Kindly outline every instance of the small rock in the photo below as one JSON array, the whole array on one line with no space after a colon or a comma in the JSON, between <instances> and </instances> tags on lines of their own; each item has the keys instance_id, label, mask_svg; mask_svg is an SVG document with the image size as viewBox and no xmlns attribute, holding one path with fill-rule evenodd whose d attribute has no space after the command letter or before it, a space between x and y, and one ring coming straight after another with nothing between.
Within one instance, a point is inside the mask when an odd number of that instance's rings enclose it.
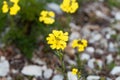
<instances>
[{"instance_id":1,"label":"small rock","mask_svg":"<svg viewBox=\"0 0 120 80\"><path fill-rule=\"evenodd\" d=\"M72 72L69 71L67 74L68 80L78 80L77 77L77 75L73 75Z\"/></svg>"},{"instance_id":2,"label":"small rock","mask_svg":"<svg viewBox=\"0 0 120 80\"><path fill-rule=\"evenodd\" d=\"M111 52L115 52L116 51L115 46L113 42L109 42L108 46L108 50Z\"/></svg>"},{"instance_id":3,"label":"small rock","mask_svg":"<svg viewBox=\"0 0 120 80\"><path fill-rule=\"evenodd\" d=\"M86 50L88 53L93 54L95 51L96 50L92 47L87 47Z\"/></svg>"},{"instance_id":4,"label":"small rock","mask_svg":"<svg viewBox=\"0 0 120 80\"><path fill-rule=\"evenodd\" d=\"M38 64L41 65L46 65L46 63L38 58L35 57L33 58L32 59L33 62Z\"/></svg>"},{"instance_id":5,"label":"small rock","mask_svg":"<svg viewBox=\"0 0 120 80\"><path fill-rule=\"evenodd\" d=\"M105 52L101 49L97 48L95 52L97 53L95 54L99 54L101 55Z\"/></svg>"},{"instance_id":6,"label":"small rock","mask_svg":"<svg viewBox=\"0 0 120 80\"><path fill-rule=\"evenodd\" d=\"M100 44L102 48L107 49L108 47L108 43L107 39L104 39L104 38L100 40Z\"/></svg>"},{"instance_id":7,"label":"small rock","mask_svg":"<svg viewBox=\"0 0 120 80\"><path fill-rule=\"evenodd\" d=\"M53 80L63 80L64 77L63 76L58 74L59 75L55 75L52 79Z\"/></svg>"},{"instance_id":8,"label":"small rock","mask_svg":"<svg viewBox=\"0 0 120 80\"><path fill-rule=\"evenodd\" d=\"M100 40L102 37L102 35L98 33L94 32L93 31L91 38L89 40L90 43L93 43Z\"/></svg>"},{"instance_id":9,"label":"small rock","mask_svg":"<svg viewBox=\"0 0 120 80\"><path fill-rule=\"evenodd\" d=\"M10 65L9 66L9 62L4 58L6 57L2 56L0 58L0 76L4 77L5 76L8 74Z\"/></svg>"},{"instance_id":10,"label":"small rock","mask_svg":"<svg viewBox=\"0 0 120 80\"><path fill-rule=\"evenodd\" d=\"M89 60L88 61L88 68L89 66L92 70L94 68L94 64L95 60L94 58Z\"/></svg>"},{"instance_id":11,"label":"small rock","mask_svg":"<svg viewBox=\"0 0 120 80\"><path fill-rule=\"evenodd\" d=\"M115 79L116 80L120 80L120 76Z\"/></svg>"},{"instance_id":12,"label":"small rock","mask_svg":"<svg viewBox=\"0 0 120 80\"><path fill-rule=\"evenodd\" d=\"M62 12L58 4L54 3L48 3L47 6L47 8L52 10L56 12L56 13L60 15L61 13L62 15Z\"/></svg>"},{"instance_id":13,"label":"small rock","mask_svg":"<svg viewBox=\"0 0 120 80\"><path fill-rule=\"evenodd\" d=\"M84 60L89 60L90 59L90 55L85 53L82 53L81 56L81 58L79 59Z\"/></svg>"},{"instance_id":14,"label":"small rock","mask_svg":"<svg viewBox=\"0 0 120 80\"><path fill-rule=\"evenodd\" d=\"M87 80L100 80L100 76L92 75L91 75L87 77Z\"/></svg>"},{"instance_id":15,"label":"small rock","mask_svg":"<svg viewBox=\"0 0 120 80\"><path fill-rule=\"evenodd\" d=\"M69 56L65 55L64 58L64 59L68 64L72 65L76 65L76 63L73 59L72 61Z\"/></svg>"},{"instance_id":16,"label":"small rock","mask_svg":"<svg viewBox=\"0 0 120 80\"><path fill-rule=\"evenodd\" d=\"M45 73L43 74L45 79L49 79L52 75L53 71L52 69L47 69L43 72Z\"/></svg>"},{"instance_id":17,"label":"small rock","mask_svg":"<svg viewBox=\"0 0 120 80\"><path fill-rule=\"evenodd\" d=\"M100 67L98 68L102 68L103 64L104 63L100 60L98 60L94 58L90 59L88 62L88 66L92 69L94 69L95 65L94 65L96 61L96 64Z\"/></svg>"},{"instance_id":18,"label":"small rock","mask_svg":"<svg viewBox=\"0 0 120 80\"><path fill-rule=\"evenodd\" d=\"M115 66L110 73L113 75L120 74L120 66Z\"/></svg>"},{"instance_id":19,"label":"small rock","mask_svg":"<svg viewBox=\"0 0 120 80\"><path fill-rule=\"evenodd\" d=\"M106 57L107 63L108 64L109 64L113 61L113 57L112 54L110 54Z\"/></svg>"},{"instance_id":20,"label":"small rock","mask_svg":"<svg viewBox=\"0 0 120 80\"><path fill-rule=\"evenodd\" d=\"M113 80L108 77L106 79L107 80Z\"/></svg>"},{"instance_id":21,"label":"small rock","mask_svg":"<svg viewBox=\"0 0 120 80\"><path fill-rule=\"evenodd\" d=\"M119 21L118 23L114 24L113 27L114 28L117 30L120 30L120 25L119 27L120 23Z\"/></svg>"},{"instance_id":22,"label":"small rock","mask_svg":"<svg viewBox=\"0 0 120 80\"><path fill-rule=\"evenodd\" d=\"M120 20L120 12L116 12L115 17L116 20Z\"/></svg>"},{"instance_id":23,"label":"small rock","mask_svg":"<svg viewBox=\"0 0 120 80\"><path fill-rule=\"evenodd\" d=\"M71 31L76 31L80 30L80 27L73 23L70 23L69 26L71 27Z\"/></svg>"},{"instance_id":24,"label":"small rock","mask_svg":"<svg viewBox=\"0 0 120 80\"><path fill-rule=\"evenodd\" d=\"M72 41L72 40L77 39L80 37L80 33L75 31L73 32L72 32L69 39Z\"/></svg>"},{"instance_id":25,"label":"small rock","mask_svg":"<svg viewBox=\"0 0 120 80\"><path fill-rule=\"evenodd\" d=\"M25 66L22 70L21 72L25 75L33 76L37 77L41 77L42 75L42 71L43 71L42 67L35 65L28 65L30 66Z\"/></svg>"}]
</instances>

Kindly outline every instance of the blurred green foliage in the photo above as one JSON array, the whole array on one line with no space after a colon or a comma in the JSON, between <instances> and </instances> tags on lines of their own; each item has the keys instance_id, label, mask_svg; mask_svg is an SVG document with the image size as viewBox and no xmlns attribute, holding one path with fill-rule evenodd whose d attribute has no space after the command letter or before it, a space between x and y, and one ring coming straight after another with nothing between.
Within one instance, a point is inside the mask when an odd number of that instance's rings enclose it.
<instances>
[{"instance_id":1,"label":"blurred green foliage","mask_svg":"<svg viewBox=\"0 0 120 80\"><path fill-rule=\"evenodd\" d=\"M120 8L120 0L105 0L106 3L111 7L116 7Z\"/></svg>"}]
</instances>

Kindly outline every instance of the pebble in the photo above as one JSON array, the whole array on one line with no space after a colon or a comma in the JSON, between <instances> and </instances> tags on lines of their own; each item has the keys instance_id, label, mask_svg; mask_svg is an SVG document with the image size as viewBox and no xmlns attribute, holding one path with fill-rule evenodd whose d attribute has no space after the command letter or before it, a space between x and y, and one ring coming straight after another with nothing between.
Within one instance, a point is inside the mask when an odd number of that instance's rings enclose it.
<instances>
[{"instance_id":1,"label":"pebble","mask_svg":"<svg viewBox=\"0 0 120 80\"><path fill-rule=\"evenodd\" d=\"M97 53L95 54L100 54L100 55L104 54L104 51L101 49L97 48L95 52Z\"/></svg>"},{"instance_id":2,"label":"pebble","mask_svg":"<svg viewBox=\"0 0 120 80\"><path fill-rule=\"evenodd\" d=\"M35 65L27 65L29 66L24 66L21 72L21 73L25 75L38 77L42 77L42 71L43 71L42 67Z\"/></svg>"},{"instance_id":3,"label":"pebble","mask_svg":"<svg viewBox=\"0 0 120 80\"><path fill-rule=\"evenodd\" d=\"M98 60L94 58L90 59L88 62L88 66L92 69L96 68L95 67L94 63L96 62L100 69L101 67L102 69L103 64L102 60Z\"/></svg>"},{"instance_id":4,"label":"pebble","mask_svg":"<svg viewBox=\"0 0 120 80\"><path fill-rule=\"evenodd\" d=\"M100 80L100 76L93 75L89 75L87 78L87 80Z\"/></svg>"},{"instance_id":5,"label":"pebble","mask_svg":"<svg viewBox=\"0 0 120 80\"><path fill-rule=\"evenodd\" d=\"M86 49L86 53L87 52L91 54L93 54L95 51L94 47L87 47Z\"/></svg>"},{"instance_id":6,"label":"pebble","mask_svg":"<svg viewBox=\"0 0 120 80\"><path fill-rule=\"evenodd\" d=\"M91 36L89 40L90 43L93 43L100 40L102 37L102 35L98 33L94 32L90 34L92 35Z\"/></svg>"},{"instance_id":7,"label":"pebble","mask_svg":"<svg viewBox=\"0 0 120 80\"><path fill-rule=\"evenodd\" d=\"M115 17L116 20L120 20L120 11L118 12L116 12Z\"/></svg>"},{"instance_id":8,"label":"pebble","mask_svg":"<svg viewBox=\"0 0 120 80\"><path fill-rule=\"evenodd\" d=\"M120 76L115 79L116 80L120 80Z\"/></svg>"},{"instance_id":9,"label":"pebble","mask_svg":"<svg viewBox=\"0 0 120 80\"><path fill-rule=\"evenodd\" d=\"M120 66L116 66L111 70L110 74L115 75L120 73Z\"/></svg>"},{"instance_id":10,"label":"pebble","mask_svg":"<svg viewBox=\"0 0 120 80\"><path fill-rule=\"evenodd\" d=\"M85 53L82 53L81 56L81 58L79 59L84 60L89 60L90 59L90 55Z\"/></svg>"},{"instance_id":11,"label":"pebble","mask_svg":"<svg viewBox=\"0 0 120 80\"><path fill-rule=\"evenodd\" d=\"M61 9L60 9L59 5L53 2L52 3L48 3L47 6L47 8L52 10L56 12L57 14L61 15L62 13Z\"/></svg>"},{"instance_id":12,"label":"pebble","mask_svg":"<svg viewBox=\"0 0 120 80\"><path fill-rule=\"evenodd\" d=\"M87 64L88 64L88 68L89 67L92 69L94 69L94 65L95 59L93 58L89 60Z\"/></svg>"},{"instance_id":13,"label":"pebble","mask_svg":"<svg viewBox=\"0 0 120 80\"><path fill-rule=\"evenodd\" d=\"M77 75L73 75L71 71L70 70L67 74L68 80L78 80L77 77Z\"/></svg>"},{"instance_id":14,"label":"pebble","mask_svg":"<svg viewBox=\"0 0 120 80\"><path fill-rule=\"evenodd\" d=\"M1 56L0 59L0 76L4 77L5 76L8 74L10 66L8 60L6 60L4 56Z\"/></svg>"},{"instance_id":15,"label":"pebble","mask_svg":"<svg viewBox=\"0 0 120 80\"><path fill-rule=\"evenodd\" d=\"M70 40L71 41L75 39L78 39L80 37L80 33L78 32L72 32L69 38Z\"/></svg>"},{"instance_id":16,"label":"pebble","mask_svg":"<svg viewBox=\"0 0 120 80\"><path fill-rule=\"evenodd\" d=\"M117 30L120 30L120 25L119 27L120 23L119 21L118 23L114 24L113 27L114 28Z\"/></svg>"},{"instance_id":17,"label":"pebble","mask_svg":"<svg viewBox=\"0 0 120 80\"><path fill-rule=\"evenodd\" d=\"M43 74L45 79L49 79L52 75L53 71L52 69L47 69L43 72L45 73Z\"/></svg>"},{"instance_id":18,"label":"pebble","mask_svg":"<svg viewBox=\"0 0 120 80\"><path fill-rule=\"evenodd\" d=\"M51 79L54 80L63 80L64 78L62 75L58 74L56 75Z\"/></svg>"},{"instance_id":19,"label":"pebble","mask_svg":"<svg viewBox=\"0 0 120 80\"><path fill-rule=\"evenodd\" d=\"M116 51L115 46L113 42L109 42L108 47L108 51L113 52L115 52Z\"/></svg>"},{"instance_id":20,"label":"pebble","mask_svg":"<svg viewBox=\"0 0 120 80\"><path fill-rule=\"evenodd\" d=\"M110 54L106 57L107 63L108 64L109 64L113 61L113 57L112 54Z\"/></svg>"}]
</instances>

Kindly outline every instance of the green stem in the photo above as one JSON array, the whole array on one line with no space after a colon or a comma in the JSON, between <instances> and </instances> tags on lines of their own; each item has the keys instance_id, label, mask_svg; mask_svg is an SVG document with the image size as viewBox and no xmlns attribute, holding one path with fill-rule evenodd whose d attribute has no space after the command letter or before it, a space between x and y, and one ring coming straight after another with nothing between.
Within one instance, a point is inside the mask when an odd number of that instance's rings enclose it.
<instances>
[{"instance_id":1,"label":"green stem","mask_svg":"<svg viewBox=\"0 0 120 80\"><path fill-rule=\"evenodd\" d=\"M80 54L76 53L77 63L78 64L77 67L80 68L81 66L81 62L79 56L79 55Z\"/></svg>"},{"instance_id":2,"label":"green stem","mask_svg":"<svg viewBox=\"0 0 120 80\"><path fill-rule=\"evenodd\" d=\"M57 55L61 63L61 69L60 69L64 77L64 80L67 80L66 70L65 65L63 58L63 53L61 51L57 51Z\"/></svg>"}]
</instances>

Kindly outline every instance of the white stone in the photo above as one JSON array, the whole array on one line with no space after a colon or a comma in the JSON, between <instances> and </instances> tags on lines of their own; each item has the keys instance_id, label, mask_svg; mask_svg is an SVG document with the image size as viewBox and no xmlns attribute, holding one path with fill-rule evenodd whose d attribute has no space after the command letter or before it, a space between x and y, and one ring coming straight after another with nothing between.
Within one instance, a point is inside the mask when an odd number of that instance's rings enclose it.
<instances>
[{"instance_id":1,"label":"white stone","mask_svg":"<svg viewBox=\"0 0 120 80\"><path fill-rule=\"evenodd\" d=\"M92 47L87 47L86 50L87 52L93 54L95 51L96 50Z\"/></svg>"},{"instance_id":2,"label":"white stone","mask_svg":"<svg viewBox=\"0 0 120 80\"><path fill-rule=\"evenodd\" d=\"M108 77L106 79L107 80L113 80Z\"/></svg>"},{"instance_id":3,"label":"white stone","mask_svg":"<svg viewBox=\"0 0 120 80\"><path fill-rule=\"evenodd\" d=\"M54 3L48 3L47 6L48 8L54 11L58 14L62 14L62 12L58 4Z\"/></svg>"},{"instance_id":4,"label":"white stone","mask_svg":"<svg viewBox=\"0 0 120 80\"><path fill-rule=\"evenodd\" d=\"M75 31L76 32L72 32L70 36L70 40L78 39L80 37L80 33Z\"/></svg>"},{"instance_id":5,"label":"white stone","mask_svg":"<svg viewBox=\"0 0 120 80\"><path fill-rule=\"evenodd\" d=\"M30 66L25 66L22 70L21 72L25 75L39 77L37 76L41 77L42 75L42 71L43 71L42 67L35 65L28 65Z\"/></svg>"},{"instance_id":6,"label":"white stone","mask_svg":"<svg viewBox=\"0 0 120 80\"><path fill-rule=\"evenodd\" d=\"M95 60L94 58L89 60L88 61L88 68L89 66L92 70L94 68L94 64Z\"/></svg>"},{"instance_id":7,"label":"white stone","mask_svg":"<svg viewBox=\"0 0 120 80\"><path fill-rule=\"evenodd\" d=\"M113 75L118 74L120 73L120 66L115 66L110 73L111 74Z\"/></svg>"},{"instance_id":8,"label":"white stone","mask_svg":"<svg viewBox=\"0 0 120 80\"><path fill-rule=\"evenodd\" d=\"M5 76L8 74L10 65L9 66L9 62L4 58L6 57L2 56L0 58L0 76L4 77Z\"/></svg>"},{"instance_id":9,"label":"white stone","mask_svg":"<svg viewBox=\"0 0 120 80\"><path fill-rule=\"evenodd\" d=\"M95 54L101 54L101 55L105 52L101 49L97 48L95 52L97 53Z\"/></svg>"},{"instance_id":10,"label":"white stone","mask_svg":"<svg viewBox=\"0 0 120 80\"><path fill-rule=\"evenodd\" d=\"M80 27L73 23L70 23L69 26L70 26L72 30L78 30L76 31L80 30Z\"/></svg>"},{"instance_id":11,"label":"white stone","mask_svg":"<svg viewBox=\"0 0 120 80\"><path fill-rule=\"evenodd\" d=\"M106 39L110 39L111 38L111 34L107 34L105 35Z\"/></svg>"},{"instance_id":12,"label":"white stone","mask_svg":"<svg viewBox=\"0 0 120 80\"><path fill-rule=\"evenodd\" d=\"M111 41L108 45L108 49L110 52L114 52L116 50L115 47L114 43L112 42Z\"/></svg>"},{"instance_id":13,"label":"white stone","mask_svg":"<svg viewBox=\"0 0 120 80\"><path fill-rule=\"evenodd\" d=\"M71 73L73 72L69 71L67 74L68 80L78 80L77 77L78 76Z\"/></svg>"},{"instance_id":14,"label":"white stone","mask_svg":"<svg viewBox=\"0 0 120 80\"><path fill-rule=\"evenodd\" d=\"M87 80L100 80L100 76L93 75L89 75L87 78Z\"/></svg>"},{"instance_id":15,"label":"white stone","mask_svg":"<svg viewBox=\"0 0 120 80\"><path fill-rule=\"evenodd\" d=\"M120 76L115 79L116 80L120 80Z\"/></svg>"},{"instance_id":16,"label":"white stone","mask_svg":"<svg viewBox=\"0 0 120 80\"><path fill-rule=\"evenodd\" d=\"M120 12L116 12L115 17L116 20L120 20Z\"/></svg>"},{"instance_id":17,"label":"white stone","mask_svg":"<svg viewBox=\"0 0 120 80\"><path fill-rule=\"evenodd\" d=\"M93 37L94 41L97 41L101 39L102 37L102 35L100 34L95 34Z\"/></svg>"},{"instance_id":18,"label":"white stone","mask_svg":"<svg viewBox=\"0 0 120 80\"><path fill-rule=\"evenodd\" d=\"M120 30L120 22L119 22L115 24L114 23L113 28L114 28L118 30Z\"/></svg>"},{"instance_id":19,"label":"white stone","mask_svg":"<svg viewBox=\"0 0 120 80\"><path fill-rule=\"evenodd\" d=\"M41 65L46 65L46 63L38 58L32 58L32 60L33 62L38 64Z\"/></svg>"},{"instance_id":20,"label":"white stone","mask_svg":"<svg viewBox=\"0 0 120 80\"><path fill-rule=\"evenodd\" d=\"M64 77L61 75L56 75L51 79L54 80L63 80Z\"/></svg>"},{"instance_id":21,"label":"white stone","mask_svg":"<svg viewBox=\"0 0 120 80\"><path fill-rule=\"evenodd\" d=\"M90 55L85 53L82 53L81 56L81 58L79 59L84 60L89 60L90 59Z\"/></svg>"},{"instance_id":22,"label":"white stone","mask_svg":"<svg viewBox=\"0 0 120 80\"><path fill-rule=\"evenodd\" d=\"M108 64L109 64L113 61L113 57L112 54L110 54L106 57L107 63Z\"/></svg>"},{"instance_id":23,"label":"white stone","mask_svg":"<svg viewBox=\"0 0 120 80\"><path fill-rule=\"evenodd\" d=\"M53 71L52 69L47 69L43 72L45 73L43 74L45 79L49 79L52 75Z\"/></svg>"},{"instance_id":24,"label":"white stone","mask_svg":"<svg viewBox=\"0 0 120 80\"><path fill-rule=\"evenodd\" d=\"M88 66L92 69L94 69L95 66L94 65L95 61L96 62L100 69L101 67L102 69L103 63L101 60L98 60L94 58L90 59L88 62Z\"/></svg>"}]
</instances>

